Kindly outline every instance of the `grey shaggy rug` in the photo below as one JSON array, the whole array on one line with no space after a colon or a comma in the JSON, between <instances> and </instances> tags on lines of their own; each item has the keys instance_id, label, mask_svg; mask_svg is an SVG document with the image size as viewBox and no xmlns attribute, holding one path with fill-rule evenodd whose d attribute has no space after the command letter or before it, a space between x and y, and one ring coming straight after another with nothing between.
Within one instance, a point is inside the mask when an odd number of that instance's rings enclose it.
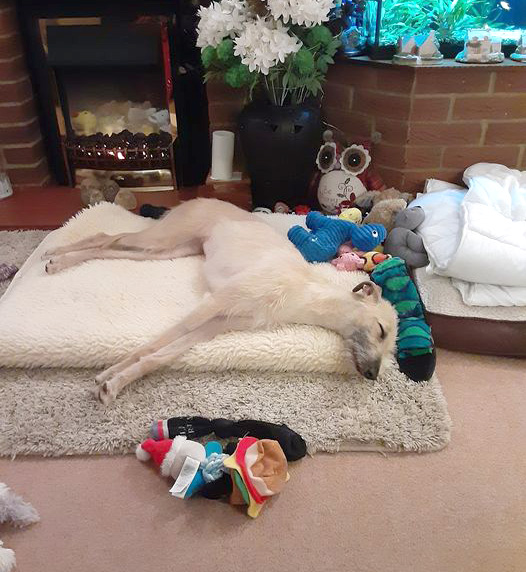
<instances>
[{"instance_id":1,"label":"grey shaggy rug","mask_svg":"<svg viewBox=\"0 0 526 572\"><path fill-rule=\"evenodd\" d=\"M449 441L451 424L441 387L436 377L424 384L413 383L396 370L389 371L382 379L374 382L335 375L238 372L193 374L171 371L156 373L128 387L110 407L104 409L91 395L95 372L91 370L69 369L0 369L0 456L30 455L56 456L79 454L116 454L131 452L137 443L147 437L151 421L172 416L195 415L235 419L250 418L287 424L303 436L310 452L349 450L377 450L427 452L442 449ZM20 266L45 235L44 231L0 232L0 262L14 263ZM8 285L0 283L0 296Z\"/></svg>"}]
</instances>

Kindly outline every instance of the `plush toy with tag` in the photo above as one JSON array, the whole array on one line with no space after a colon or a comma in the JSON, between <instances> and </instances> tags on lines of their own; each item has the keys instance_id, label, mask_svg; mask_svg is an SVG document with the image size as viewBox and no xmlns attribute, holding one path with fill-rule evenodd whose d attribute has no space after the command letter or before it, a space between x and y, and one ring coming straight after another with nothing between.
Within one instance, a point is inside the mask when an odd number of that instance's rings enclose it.
<instances>
[{"instance_id":1,"label":"plush toy with tag","mask_svg":"<svg viewBox=\"0 0 526 572\"><path fill-rule=\"evenodd\" d=\"M159 441L148 439L136 447L136 455L139 460L145 462L151 459L158 465L162 476L174 478L175 482L170 491L172 495L181 498L189 498L204 486L205 482L211 482L221 477L225 471L223 467L223 462L227 455L223 455L221 444L216 441L209 442L204 446L200 443L189 440L183 436L178 436L173 439L166 439Z\"/></svg>"},{"instance_id":2,"label":"plush toy with tag","mask_svg":"<svg viewBox=\"0 0 526 572\"><path fill-rule=\"evenodd\" d=\"M350 144L343 144L336 140L332 131L328 130L323 133L323 143L319 150L316 161L319 171L311 182L312 193L316 192L318 201L321 208L326 214L338 214L344 209L353 207L356 199L372 190L385 190L385 185L380 177L370 169L371 158L369 142Z\"/></svg>"}]
</instances>

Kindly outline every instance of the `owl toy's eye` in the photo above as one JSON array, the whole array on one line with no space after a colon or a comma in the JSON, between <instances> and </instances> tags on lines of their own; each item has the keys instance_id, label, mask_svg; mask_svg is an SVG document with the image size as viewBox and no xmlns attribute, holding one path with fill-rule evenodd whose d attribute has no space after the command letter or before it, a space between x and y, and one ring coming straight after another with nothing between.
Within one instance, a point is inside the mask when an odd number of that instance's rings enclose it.
<instances>
[{"instance_id":1,"label":"owl toy's eye","mask_svg":"<svg viewBox=\"0 0 526 572\"><path fill-rule=\"evenodd\" d=\"M352 145L344 150L340 158L340 163L343 170L347 173L354 175L358 175L364 172L372 161L369 152L361 145Z\"/></svg>"},{"instance_id":2,"label":"owl toy's eye","mask_svg":"<svg viewBox=\"0 0 526 572\"><path fill-rule=\"evenodd\" d=\"M328 142L321 146L317 156L316 161L318 167L322 173L327 173L333 170L337 164L336 151L336 144L333 142Z\"/></svg>"},{"instance_id":3,"label":"owl toy's eye","mask_svg":"<svg viewBox=\"0 0 526 572\"><path fill-rule=\"evenodd\" d=\"M373 230L372 229L371 234L374 238L378 238L379 236L379 234L377 230Z\"/></svg>"}]
</instances>

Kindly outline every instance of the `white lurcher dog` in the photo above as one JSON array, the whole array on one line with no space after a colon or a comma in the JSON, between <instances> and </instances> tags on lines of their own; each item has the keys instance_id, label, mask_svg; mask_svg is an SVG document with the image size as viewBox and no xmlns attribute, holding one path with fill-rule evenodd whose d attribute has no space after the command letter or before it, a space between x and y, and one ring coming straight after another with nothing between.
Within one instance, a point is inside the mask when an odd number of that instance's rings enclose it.
<instances>
[{"instance_id":1,"label":"white lurcher dog","mask_svg":"<svg viewBox=\"0 0 526 572\"><path fill-rule=\"evenodd\" d=\"M285 236L281 235L259 218L228 203L213 199L196 199L179 205L145 231L112 236L101 233L72 245L57 248L46 253L48 273L56 273L85 261L96 259L129 259L138 260L169 259L205 253L204 270L210 293L199 306L157 339L131 353L128 357L97 376L95 394L103 404L110 404L125 386L144 375L170 363L193 346L228 331L270 328L285 324L304 324L321 326L339 333L358 371L367 379L376 379L382 367L393 356L397 330L397 318L394 308L382 298L379 287L367 280L350 291L345 291L313 268Z\"/></svg>"}]
</instances>

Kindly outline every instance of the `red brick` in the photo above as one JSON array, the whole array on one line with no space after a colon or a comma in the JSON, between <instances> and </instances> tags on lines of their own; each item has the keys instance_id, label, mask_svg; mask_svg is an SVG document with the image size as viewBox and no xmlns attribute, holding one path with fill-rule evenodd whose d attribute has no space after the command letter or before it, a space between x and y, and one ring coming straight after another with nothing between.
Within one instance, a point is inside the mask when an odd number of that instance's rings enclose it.
<instances>
[{"instance_id":1,"label":"red brick","mask_svg":"<svg viewBox=\"0 0 526 572\"><path fill-rule=\"evenodd\" d=\"M32 145L20 147L11 147L4 146L3 151L6 162L10 165L19 165L36 163L46 156L41 139Z\"/></svg>"},{"instance_id":2,"label":"red brick","mask_svg":"<svg viewBox=\"0 0 526 572\"><path fill-rule=\"evenodd\" d=\"M0 37L0 59L7 59L15 57L23 54L23 51L19 35L15 33L9 36Z\"/></svg>"},{"instance_id":3,"label":"red brick","mask_svg":"<svg viewBox=\"0 0 526 572\"><path fill-rule=\"evenodd\" d=\"M34 100L32 99L16 105L0 105L0 124L5 124L23 122L33 118L36 114Z\"/></svg>"},{"instance_id":4,"label":"red brick","mask_svg":"<svg viewBox=\"0 0 526 572\"><path fill-rule=\"evenodd\" d=\"M496 95L481 97L458 97L454 106L453 117L456 119L526 119L526 94L515 95Z\"/></svg>"},{"instance_id":5,"label":"red brick","mask_svg":"<svg viewBox=\"0 0 526 572\"><path fill-rule=\"evenodd\" d=\"M482 127L480 123L455 123L451 124L443 123L411 123L409 131L409 143L412 145L432 145L479 144L482 131Z\"/></svg>"},{"instance_id":6,"label":"red brick","mask_svg":"<svg viewBox=\"0 0 526 572\"><path fill-rule=\"evenodd\" d=\"M324 92L323 99L323 105L334 108L339 108L346 111L350 109L352 98L352 89L350 86L331 82L326 82L323 87Z\"/></svg>"},{"instance_id":7,"label":"red brick","mask_svg":"<svg viewBox=\"0 0 526 572\"><path fill-rule=\"evenodd\" d=\"M4 83L0 82L0 104L2 103L17 102L26 100L31 97L33 92L31 83L29 78L25 78L20 81Z\"/></svg>"},{"instance_id":8,"label":"red brick","mask_svg":"<svg viewBox=\"0 0 526 572\"><path fill-rule=\"evenodd\" d=\"M375 170L382 178L387 187L394 187L400 189L402 188L403 178L403 173L401 169L392 169L380 166L375 165L374 168Z\"/></svg>"},{"instance_id":9,"label":"red brick","mask_svg":"<svg viewBox=\"0 0 526 572\"><path fill-rule=\"evenodd\" d=\"M526 76L523 65L519 65L501 70L496 70L496 75L495 92L522 92L526 91Z\"/></svg>"},{"instance_id":10,"label":"red brick","mask_svg":"<svg viewBox=\"0 0 526 572\"><path fill-rule=\"evenodd\" d=\"M501 163L511 168L517 167L519 148L518 146L493 146L489 147L465 146L452 146L445 149L442 166L448 168L453 168L464 169L476 163L480 162Z\"/></svg>"},{"instance_id":11,"label":"red brick","mask_svg":"<svg viewBox=\"0 0 526 572\"><path fill-rule=\"evenodd\" d=\"M384 143L377 143L374 148L374 156L373 156L375 164L384 167L399 169L403 169L405 165L405 148L401 145L391 145Z\"/></svg>"},{"instance_id":12,"label":"red brick","mask_svg":"<svg viewBox=\"0 0 526 572\"><path fill-rule=\"evenodd\" d=\"M511 121L507 122L493 122L489 123L485 139L485 144L521 144L526 143L526 121Z\"/></svg>"},{"instance_id":13,"label":"red brick","mask_svg":"<svg viewBox=\"0 0 526 572\"><path fill-rule=\"evenodd\" d=\"M35 116L31 121L24 125L18 125L2 127L0 125L0 140L4 145L30 143L40 137L40 130L38 120Z\"/></svg>"},{"instance_id":14,"label":"red brick","mask_svg":"<svg viewBox=\"0 0 526 572\"><path fill-rule=\"evenodd\" d=\"M450 182L457 184L461 183L463 171L455 169L447 170L441 169L439 170L426 170L404 171L403 178L402 188L404 192L409 192L413 193L422 192L427 179L432 178Z\"/></svg>"},{"instance_id":15,"label":"red brick","mask_svg":"<svg viewBox=\"0 0 526 572\"><path fill-rule=\"evenodd\" d=\"M18 168L8 168L7 171L9 178L14 185L35 185L40 184L49 176L49 172L46 160L42 160L41 162L36 164Z\"/></svg>"},{"instance_id":16,"label":"red brick","mask_svg":"<svg viewBox=\"0 0 526 572\"><path fill-rule=\"evenodd\" d=\"M0 36L9 34L14 31L18 30L18 26L16 18L16 14L12 3L9 3L9 5L4 4L0 4Z\"/></svg>"},{"instance_id":17,"label":"red brick","mask_svg":"<svg viewBox=\"0 0 526 572\"><path fill-rule=\"evenodd\" d=\"M377 86L377 77L378 69L367 66L361 66L353 65L348 62L344 62L340 61L329 67L327 75L327 81L336 83L342 85L347 85L361 88L362 89L375 89Z\"/></svg>"},{"instance_id":18,"label":"red brick","mask_svg":"<svg viewBox=\"0 0 526 572\"><path fill-rule=\"evenodd\" d=\"M207 82L206 87L209 104L230 102L237 101L244 101L245 94L243 90L230 87L223 82L215 81Z\"/></svg>"},{"instance_id":19,"label":"red brick","mask_svg":"<svg viewBox=\"0 0 526 572\"><path fill-rule=\"evenodd\" d=\"M386 67L378 70L377 79L377 84L376 88L381 91L410 94L412 91L415 79L414 69L402 66L396 66L392 67Z\"/></svg>"},{"instance_id":20,"label":"red brick","mask_svg":"<svg viewBox=\"0 0 526 572\"><path fill-rule=\"evenodd\" d=\"M409 117L410 105L410 98L403 96L379 92L371 90L357 90L354 95L353 107L353 111L359 112L372 115L379 117L384 117L396 119L406 119Z\"/></svg>"},{"instance_id":21,"label":"red brick","mask_svg":"<svg viewBox=\"0 0 526 572\"><path fill-rule=\"evenodd\" d=\"M389 143L394 143L403 144L407 143L408 139L409 125L407 121L400 121L393 119L378 117L375 123L375 129L381 136L381 141Z\"/></svg>"},{"instance_id":22,"label":"red brick","mask_svg":"<svg viewBox=\"0 0 526 572\"><path fill-rule=\"evenodd\" d=\"M424 68L417 70L415 94L436 94L440 93L444 94L457 93L484 93L488 92L490 83L491 69L479 69L472 67L465 67L461 68L438 68L434 69Z\"/></svg>"},{"instance_id":23,"label":"red brick","mask_svg":"<svg viewBox=\"0 0 526 572\"><path fill-rule=\"evenodd\" d=\"M22 56L4 61L0 61L0 78L4 81L10 81L14 80L19 79L27 75L27 69L25 61Z\"/></svg>"},{"instance_id":24,"label":"red brick","mask_svg":"<svg viewBox=\"0 0 526 572\"><path fill-rule=\"evenodd\" d=\"M237 123L237 118L243 107L243 102L230 102L228 103L209 104L209 118L211 123Z\"/></svg>"},{"instance_id":25,"label":"red brick","mask_svg":"<svg viewBox=\"0 0 526 572\"><path fill-rule=\"evenodd\" d=\"M347 112L329 107L323 108L324 114L324 118L327 123L341 131L348 139L359 138L371 138L372 134L373 120L370 116L364 114Z\"/></svg>"},{"instance_id":26,"label":"red brick","mask_svg":"<svg viewBox=\"0 0 526 572\"><path fill-rule=\"evenodd\" d=\"M405 160L404 169L424 169L437 168L441 166L442 147L417 146L407 146L405 153Z\"/></svg>"},{"instance_id":27,"label":"red brick","mask_svg":"<svg viewBox=\"0 0 526 572\"><path fill-rule=\"evenodd\" d=\"M449 97L439 97L435 98L429 97L424 98L420 97L415 97L412 102L410 117L411 121L445 121L448 117L451 100Z\"/></svg>"}]
</instances>

